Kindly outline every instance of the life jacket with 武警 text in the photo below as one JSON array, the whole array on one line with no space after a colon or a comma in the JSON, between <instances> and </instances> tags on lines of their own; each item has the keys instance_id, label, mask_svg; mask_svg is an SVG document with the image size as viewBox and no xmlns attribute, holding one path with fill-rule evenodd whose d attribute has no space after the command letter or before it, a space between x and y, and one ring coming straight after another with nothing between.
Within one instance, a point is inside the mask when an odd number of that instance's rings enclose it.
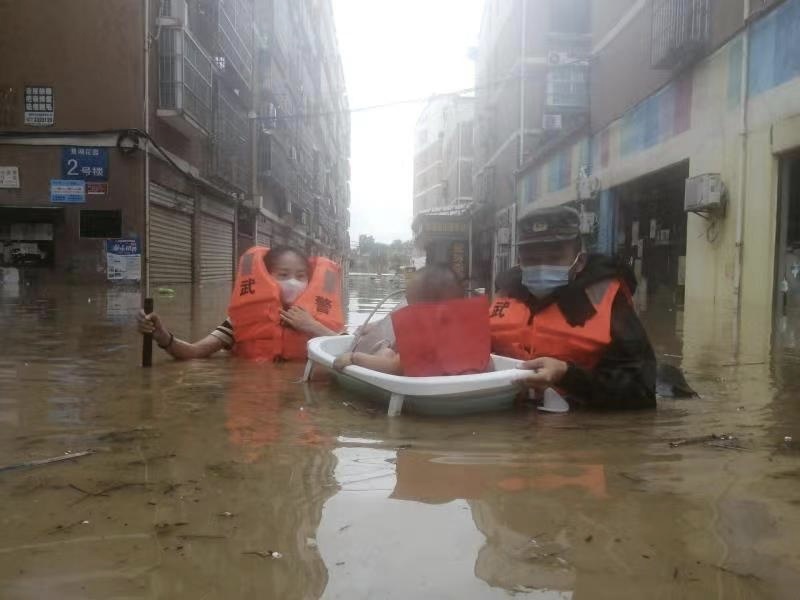
<instances>
[{"instance_id":1,"label":"life jacket with \u6b66\u8b66 text","mask_svg":"<svg viewBox=\"0 0 800 600\"><path fill-rule=\"evenodd\" d=\"M234 328L234 354L245 358L265 360L280 358L287 360L303 360L307 357L306 348L310 336L283 324L280 315L282 305L279 284L267 270L265 260L270 250L266 247L254 246L242 255L231 297L228 313ZM324 257L315 257L310 260L312 271L307 287L293 305L305 310L316 320L333 331L340 331L344 325L341 298L341 278L339 265Z\"/></svg>"},{"instance_id":2,"label":"life jacket with \u6b66\u8b66 text","mask_svg":"<svg viewBox=\"0 0 800 600\"><path fill-rule=\"evenodd\" d=\"M630 295L622 281L617 278L609 278L589 287L585 290L596 312L580 325L571 325L555 301L534 313L526 303L514 298L502 296L496 298L490 310L490 322L493 353L522 360L544 357L550 357L574 364L585 369L594 368L611 342L611 326L612 306L617 295L621 290L630 302Z\"/></svg>"}]
</instances>

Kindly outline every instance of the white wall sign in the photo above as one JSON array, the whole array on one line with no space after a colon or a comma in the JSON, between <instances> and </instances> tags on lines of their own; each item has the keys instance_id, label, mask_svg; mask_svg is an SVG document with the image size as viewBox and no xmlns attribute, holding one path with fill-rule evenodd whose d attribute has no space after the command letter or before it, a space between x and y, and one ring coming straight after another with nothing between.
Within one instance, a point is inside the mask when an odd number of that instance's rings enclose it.
<instances>
[{"instance_id":1,"label":"white wall sign","mask_svg":"<svg viewBox=\"0 0 800 600\"><path fill-rule=\"evenodd\" d=\"M32 126L50 126L54 125L54 111L53 88L48 86L29 86L25 88L25 101L24 124Z\"/></svg>"},{"instance_id":2,"label":"white wall sign","mask_svg":"<svg viewBox=\"0 0 800 600\"><path fill-rule=\"evenodd\" d=\"M0 166L0 188L11 189L20 187L19 174L18 166Z\"/></svg>"}]
</instances>

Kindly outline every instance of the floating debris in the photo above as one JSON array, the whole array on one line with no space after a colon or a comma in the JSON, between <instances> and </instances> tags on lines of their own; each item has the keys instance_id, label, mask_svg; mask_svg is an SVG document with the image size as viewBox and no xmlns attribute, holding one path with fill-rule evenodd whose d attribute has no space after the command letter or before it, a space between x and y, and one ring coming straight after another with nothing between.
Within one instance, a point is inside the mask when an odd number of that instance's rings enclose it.
<instances>
[{"instance_id":1,"label":"floating debris","mask_svg":"<svg viewBox=\"0 0 800 600\"><path fill-rule=\"evenodd\" d=\"M283 554L277 551L268 550L264 551L245 551L241 553L244 555L254 555L263 558L279 559L283 557Z\"/></svg>"},{"instance_id":2,"label":"floating debris","mask_svg":"<svg viewBox=\"0 0 800 600\"><path fill-rule=\"evenodd\" d=\"M68 452L63 455L50 458L29 461L10 465L0 466L0 472L14 470L32 468L79 458L93 454L94 450L85 450L87 451L75 452Z\"/></svg>"},{"instance_id":3,"label":"floating debris","mask_svg":"<svg viewBox=\"0 0 800 600\"><path fill-rule=\"evenodd\" d=\"M736 439L734 435L724 433L722 434L713 434L689 438L674 440L669 442L669 446L674 448L688 445L701 444L706 444L710 442L721 441L732 441Z\"/></svg>"},{"instance_id":4,"label":"floating debris","mask_svg":"<svg viewBox=\"0 0 800 600\"><path fill-rule=\"evenodd\" d=\"M117 483L95 492L85 490L71 483L68 484L69 487L85 495L74 503L78 503L90 497L108 497L111 492L132 487L147 487L149 484L142 482L126 482L122 483Z\"/></svg>"},{"instance_id":5,"label":"floating debris","mask_svg":"<svg viewBox=\"0 0 800 600\"><path fill-rule=\"evenodd\" d=\"M235 515L231 512L229 511L225 511L220 513L217 515L221 517L230 518L234 516Z\"/></svg>"},{"instance_id":6,"label":"floating debris","mask_svg":"<svg viewBox=\"0 0 800 600\"><path fill-rule=\"evenodd\" d=\"M166 522L159 522L154 525L155 530L159 534L167 534L171 532L176 528L184 526L188 524L188 522L176 522L172 523Z\"/></svg>"}]
</instances>

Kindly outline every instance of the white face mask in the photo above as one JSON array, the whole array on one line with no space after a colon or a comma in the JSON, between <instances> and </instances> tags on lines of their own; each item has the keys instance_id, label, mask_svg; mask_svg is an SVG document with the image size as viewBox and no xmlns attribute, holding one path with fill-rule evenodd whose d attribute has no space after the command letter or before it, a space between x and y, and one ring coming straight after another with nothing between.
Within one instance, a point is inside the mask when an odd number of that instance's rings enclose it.
<instances>
[{"instance_id":1,"label":"white face mask","mask_svg":"<svg viewBox=\"0 0 800 600\"><path fill-rule=\"evenodd\" d=\"M572 271L581 256L580 252L570 266L550 265L541 265L522 267L522 283L531 293L538 298L543 298L549 295L559 288L568 285L572 278Z\"/></svg>"},{"instance_id":2,"label":"white face mask","mask_svg":"<svg viewBox=\"0 0 800 600\"><path fill-rule=\"evenodd\" d=\"M281 289L281 299L284 304L289 305L296 301L306 288L307 286L307 282L300 281L296 279L292 278L293 279L281 280L277 282Z\"/></svg>"}]
</instances>

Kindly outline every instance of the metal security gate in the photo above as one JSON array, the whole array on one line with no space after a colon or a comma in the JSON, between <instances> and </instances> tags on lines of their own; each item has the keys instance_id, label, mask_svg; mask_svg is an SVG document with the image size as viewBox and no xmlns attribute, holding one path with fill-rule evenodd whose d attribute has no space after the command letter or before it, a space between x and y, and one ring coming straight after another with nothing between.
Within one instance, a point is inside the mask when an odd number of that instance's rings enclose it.
<instances>
[{"instance_id":1,"label":"metal security gate","mask_svg":"<svg viewBox=\"0 0 800 600\"><path fill-rule=\"evenodd\" d=\"M234 246L234 232L233 221L235 214L233 207L204 197L200 219L200 276L202 282L231 282L233 278Z\"/></svg>"},{"instance_id":2,"label":"metal security gate","mask_svg":"<svg viewBox=\"0 0 800 600\"><path fill-rule=\"evenodd\" d=\"M256 244L261 246L272 247L272 222L263 215L259 215L257 218L257 237Z\"/></svg>"},{"instance_id":3,"label":"metal security gate","mask_svg":"<svg viewBox=\"0 0 800 600\"><path fill-rule=\"evenodd\" d=\"M516 203L509 206L496 212L495 219L495 228L493 258L493 264L491 286L492 292L495 287L496 276L516 265L517 261L516 242Z\"/></svg>"},{"instance_id":4,"label":"metal security gate","mask_svg":"<svg viewBox=\"0 0 800 600\"><path fill-rule=\"evenodd\" d=\"M150 212L150 234L149 239L150 279L151 283L192 283L192 223L194 208L194 200L190 197L151 183L150 188L151 207Z\"/></svg>"}]
</instances>

